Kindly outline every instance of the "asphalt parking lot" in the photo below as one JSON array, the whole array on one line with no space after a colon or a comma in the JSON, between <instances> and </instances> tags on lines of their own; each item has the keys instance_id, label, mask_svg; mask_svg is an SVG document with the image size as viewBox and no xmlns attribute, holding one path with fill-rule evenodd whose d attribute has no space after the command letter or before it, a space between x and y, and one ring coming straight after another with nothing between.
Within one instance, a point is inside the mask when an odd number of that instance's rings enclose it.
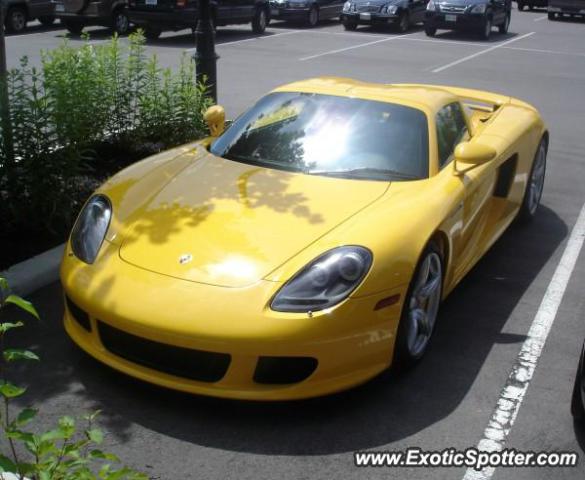
<instances>
[{"instance_id":1,"label":"asphalt parking lot","mask_svg":"<svg viewBox=\"0 0 585 480\"><path fill-rule=\"evenodd\" d=\"M386 374L350 392L311 401L271 404L223 401L174 393L134 381L94 362L71 345L61 327L62 303L59 285L54 284L31 296L43 318L42 324L28 327L18 340L35 345L45 362L19 374L33 385L25 399L42 407L43 421L48 424L63 414L101 408L101 422L108 435L107 443L129 464L159 479L252 479L353 478L462 479L464 469L356 469L351 452L359 450L401 450L414 445L425 450L462 449L478 445L553 276L585 200L585 160L582 147L585 130L585 21L549 22L544 11L519 12L514 9L509 34L494 33L489 41L480 41L475 36L441 32L429 39L419 27L404 35L364 27L350 34L334 21L310 30L283 23L272 23L264 36L254 37L248 28L220 28L217 35L219 100L233 118L263 94L284 82L321 75L347 76L374 82L451 84L510 94L536 105L551 129L546 186L538 219L528 227L513 226L443 304L435 339L426 358L415 370L398 377ZM526 451L556 450L580 452L580 464L574 468L496 469L494 479L583 479L585 472L585 433L574 426L569 410L573 381L585 330L585 255L581 252L538 365L507 441L507 446ZM39 50L58 45L66 35L58 26L49 30L33 26L27 34L7 38L8 65L16 65L20 56L27 55L32 63L39 63ZM194 44L187 31L167 34L147 46L165 66L174 67L183 54L191 55ZM92 43L108 39L105 29L90 30Z\"/></svg>"}]
</instances>

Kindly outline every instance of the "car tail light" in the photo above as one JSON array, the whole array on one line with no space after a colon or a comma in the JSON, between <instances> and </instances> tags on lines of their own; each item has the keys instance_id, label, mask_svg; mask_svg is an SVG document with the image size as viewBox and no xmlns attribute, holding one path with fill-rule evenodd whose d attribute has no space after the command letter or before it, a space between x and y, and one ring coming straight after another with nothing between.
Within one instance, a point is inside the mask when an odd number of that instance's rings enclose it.
<instances>
[{"instance_id":1,"label":"car tail light","mask_svg":"<svg viewBox=\"0 0 585 480\"><path fill-rule=\"evenodd\" d=\"M177 0L176 4L178 8L179 7L185 7L187 3L187 0Z\"/></svg>"}]
</instances>

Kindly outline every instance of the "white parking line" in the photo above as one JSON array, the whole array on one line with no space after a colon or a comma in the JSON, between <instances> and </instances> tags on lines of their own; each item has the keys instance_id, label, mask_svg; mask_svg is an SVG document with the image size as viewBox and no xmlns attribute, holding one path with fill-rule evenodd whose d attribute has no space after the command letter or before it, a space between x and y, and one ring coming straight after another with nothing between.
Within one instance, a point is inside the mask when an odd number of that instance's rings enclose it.
<instances>
[{"instance_id":1,"label":"white parking line","mask_svg":"<svg viewBox=\"0 0 585 480\"><path fill-rule=\"evenodd\" d=\"M301 33L304 31L300 30L287 30L287 31L270 35L266 35L257 37L250 38L228 42L220 43L216 43L216 48L248 42L253 42L257 41L268 40L276 37ZM192 52L196 50L196 46L195 48L186 49L185 52Z\"/></svg>"},{"instance_id":2,"label":"white parking line","mask_svg":"<svg viewBox=\"0 0 585 480\"><path fill-rule=\"evenodd\" d=\"M496 45L476 53L472 54L450 63L432 70L432 73L438 73L457 65L477 57L484 54L488 53L497 49L528 37L534 34L536 32L530 32L528 33L514 38L508 41L500 43Z\"/></svg>"},{"instance_id":3,"label":"white parking line","mask_svg":"<svg viewBox=\"0 0 585 480\"><path fill-rule=\"evenodd\" d=\"M299 61L304 61L313 59L328 55L334 54L350 50L364 47L376 44L390 41L398 39L409 35L413 35L414 33L399 35L385 38L378 40L360 44L344 48L329 51L318 54L300 58Z\"/></svg>"},{"instance_id":4,"label":"white parking line","mask_svg":"<svg viewBox=\"0 0 585 480\"><path fill-rule=\"evenodd\" d=\"M585 206L584 204L568 241L560 261L549 284L526 338L506 381L491 417L477 448L482 451L502 451L513 426L543 350L546 341L553 324L585 239ZM462 480L490 480L496 468L489 467L479 471L468 469Z\"/></svg>"},{"instance_id":5,"label":"white parking line","mask_svg":"<svg viewBox=\"0 0 585 480\"><path fill-rule=\"evenodd\" d=\"M502 47L505 49L530 52L541 53L560 55L574 56L585 57L585 53L569 52L565 52L553 50L538 49L519 47Z\"/></svg>"},{"instance_id":6,"label":"white parking line","mask_svg":"<svg viewBox=\"0 0 585 480\"><path fill-rule=\"evenodd\" d=\"M537 17L539 18L534 19L534 22L538 22L544 20L548 18L548 14L547 16Z\"/></svg>"}]
</instances>

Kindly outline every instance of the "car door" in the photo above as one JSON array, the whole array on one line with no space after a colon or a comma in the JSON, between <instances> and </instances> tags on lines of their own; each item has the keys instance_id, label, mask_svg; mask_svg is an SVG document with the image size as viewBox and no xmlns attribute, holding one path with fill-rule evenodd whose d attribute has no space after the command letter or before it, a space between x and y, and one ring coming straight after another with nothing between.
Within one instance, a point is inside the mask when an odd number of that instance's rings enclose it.
<instances>
[{"instance_id":1,"label":"car door","mask_svg":"<svg viewBox=\"0 0 585 480\"><path fill-rule=\"evenodd\" d=\"M450 182L452 191L457 192L458 201L451 216L457 217L455 230L452 239L453 243L452 260L455 278L460 279L475 261L485 239L487 215L489 210L495 179L495 171L492 161L468 170L460 175L452 175ZM439 158L439 169L449 168L454 172L453 164L455 147L461 142L469 139L467 120L460 103L454 102L443 107L436 116L437 139Z\"/></svg>"},{"instance_id":2,"label":"car door","mask_svg":"<svg viewBox=\"0 0 585 480\"><path fill-rule=\"evenodd\" d=\"M255 0L218 0L218 4L224 8L229 9L229 19L235 23L242 22L247 22L251 21L254 15L255 8L256 4Z\"/></svg>"},{"instance_id":3,"label":"car door","mask_svg":"<svg viewBox=\"0 0 585 480\"><path fill-rule=\"evenodd\" d=\"M54 14L54 6L50 0L29 0L28 5L30 18L37 18L41 16L49 16Z\"/></svg>"},{"instance_id":4,"label":"car door","mask_svg":"<svg viewBox=\"0 0 585 480\"><path fill-rule=\"evenodd\" d=\"M343 7L344 1L340 0L317 0L317 4L319 7L319 15L321 19L329 19L337 17L340 15Z\"/></svg>"}]
</instances>

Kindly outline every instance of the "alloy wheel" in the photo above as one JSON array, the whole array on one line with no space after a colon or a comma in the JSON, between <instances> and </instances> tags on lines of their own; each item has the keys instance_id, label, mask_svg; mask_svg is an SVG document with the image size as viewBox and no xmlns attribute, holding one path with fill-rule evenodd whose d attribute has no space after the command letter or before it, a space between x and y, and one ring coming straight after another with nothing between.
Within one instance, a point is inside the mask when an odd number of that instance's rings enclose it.
<instances>
[{"instance_id":1,"label":"alloy wheel","mask_svg":"<svg viewBox=\"0 0 585 480\"><path fill-rule=\"evenodd\" d=\"M540 144L535 160L529 185L528 207L530 214L534 214L540 202L543 190L544 184L546 165L546 149L544 144Z\"/></svg>"}]
</instances>

